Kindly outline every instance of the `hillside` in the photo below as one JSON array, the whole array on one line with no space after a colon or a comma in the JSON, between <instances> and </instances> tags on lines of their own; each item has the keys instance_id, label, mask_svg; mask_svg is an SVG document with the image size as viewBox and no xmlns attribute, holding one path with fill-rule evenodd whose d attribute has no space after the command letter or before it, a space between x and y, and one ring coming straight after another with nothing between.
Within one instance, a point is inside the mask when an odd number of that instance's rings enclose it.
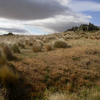
<instances>
[{"instance_id":1,"label":"hillside","mask_svg":"<svg viewBox=\"0 0 100 100\"><path fill-rule=\"evenodd\" d=\"M66 30L69 31L95 31L100 30L100 27L93 25L95 24L89 23L89 25L85 24L80 25L79 27L75 26L74 28L74 26L70 29Z\"/></svg>"}]
</instances>

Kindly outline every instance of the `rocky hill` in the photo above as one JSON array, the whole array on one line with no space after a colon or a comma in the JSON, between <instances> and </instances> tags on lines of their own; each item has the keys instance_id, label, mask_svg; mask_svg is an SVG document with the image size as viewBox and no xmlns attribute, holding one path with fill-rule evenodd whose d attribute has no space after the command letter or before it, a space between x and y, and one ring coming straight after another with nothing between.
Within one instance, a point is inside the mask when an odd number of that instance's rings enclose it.
<instances>
[{"instance_id":1,"label":"rocky hill","mask_svg":"<svg viewBox=\"0 0 100 100\"><path fill-rule=\"evenodd\" d=\"M75 26L74 28L74 26L66 31L87 31L100 30L100 27L93 25L95 24L89 23L89 25L85 24L80 25L79 27Z\"/></svg>"}]
</instances>

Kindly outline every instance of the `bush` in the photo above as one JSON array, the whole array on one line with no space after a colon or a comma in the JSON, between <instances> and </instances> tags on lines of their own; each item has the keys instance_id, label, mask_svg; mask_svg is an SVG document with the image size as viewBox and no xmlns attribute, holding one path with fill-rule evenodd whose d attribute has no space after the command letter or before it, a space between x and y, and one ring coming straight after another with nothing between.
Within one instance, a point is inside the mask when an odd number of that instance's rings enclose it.
<instances>
[{"instance_id":1,"label":"bush","mask_svg":"<svg viewBox=\"0 0 100 100\"><path fill-rule=\"evenodd\" d=\"M54 43L54 47L57 48L66 48L67 46L67 45L66 41L62 40L58 39L60 40L56 40Z\"/></svg>"},{"instance_id":2,"label":"bush","mask_svg":"<svg viewBox=\"0 0 100 100\"><path fill-rule=\"evenodd\" d=\"M12 51L10 47L7 43L2 42L0 45L1 46L5 57L9 60L11 60L13 57Z\"/></svg>"},{"instance_id":3,"label":"bush","mask_svg":"<svg viewBox=\"0 0 100 100\"><path fill-rule=\"evenodd\" d=\"M20 53L20 50L17 44L15 43L14 42L11 46L13 52L16 53Z\"/></svg>"},{"instance_id":4,"label":"bush","mask_svg":"<svg viewBox=\"0 0 100 100\"><path fill-rule=\"evenodd\" d=\"M51 44L46 44L45 47L46 51L50 51L51 49Z\"/></svg>"},{"instance_id":5,"label":"bush","mask_svg":"<svg viewBox=\"0 0 100 100\"><path fill-rule=\"evenodd\" d=\"M14 73L9 67L5 66L1 68L0 69L0 79L4 87L9 88L7 89L12 88L17 85L18 79L19 79L19 75Z\"/></svg>"}]
</instances>

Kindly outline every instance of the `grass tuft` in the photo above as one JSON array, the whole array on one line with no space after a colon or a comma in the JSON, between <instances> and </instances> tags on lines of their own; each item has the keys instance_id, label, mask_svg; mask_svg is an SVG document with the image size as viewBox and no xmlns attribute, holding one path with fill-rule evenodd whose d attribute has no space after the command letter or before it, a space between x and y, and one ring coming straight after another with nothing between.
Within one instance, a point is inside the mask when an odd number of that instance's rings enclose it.
<instances>
[{"instance_id":1,"label":"grass tuft","mask_svg":"<svg viewBox=\"0 0 100 100\"><path fill-rule=\"evenodd\" d=\"M35 52L40 52L42 49L41 45L37 44L34 44L32 48L32 51Z\"/></svg>"},{"instance_id":2,"label":"grass tuft","mask_svg":"<svg viewBox=\"0 0 100 100\"><path fill-rule=\"evenodd\" d=\"M46 44L45 47L46 51L50 51L51 49L51 44Z\"/></svg>"},{"instance_id":3,"label":"grass tuft","mask_svg":"<svg viewBox=\"0 0 100 100\"><path fill-rule=\"evenodd\" d=\"M0 65L4 65L6 63L6 59L3 52L1 46L0 49Z\"/></svg>"},{"instance_id":4,"label":"grass tuft","mask_svg":"<svg viewBox=\"0 0 100 100\"><path fill-rule=\"evenodd\" d=\"M2 82L3 86L9 89L10 88L12 88L17 85L18 80L19 78L19 74L16 73L16 74L12 71L13 70L6 66L2 67L0 69L0 81Z\"/></svg>"},{"instance_id":5,"label":"grass tuft","mask_svg":"<svg viewBox=\"0 0 100 100\"><path fill-rule=\"evenodd\" d=\"M54 43L54 47L57 48L66 48L67 46L67 45L66 41L62 40L56 40Z\"/></svg>"},{"instance_id":6,"label":"grass tuft","mask_svg":"<svg viewBox=\"0 0 100 100\"><path fill-rule=\"evenodd\" d=\"M16 53L20 53L20 51L19 46L15 43L13 43L11 47L13 52Z\"/></svg>"},{"instance_id":7,"label":"grass tuft","mask_svg":"<svg viewBox=\"0 0 100 100\"><path fill-rule=\"evenodd\" d=\"M5 56L8 60L11 60L13 57L12 51L10 47L7 43L2 42L0 45L1 46Z\"/></svg>"}]
</instances>

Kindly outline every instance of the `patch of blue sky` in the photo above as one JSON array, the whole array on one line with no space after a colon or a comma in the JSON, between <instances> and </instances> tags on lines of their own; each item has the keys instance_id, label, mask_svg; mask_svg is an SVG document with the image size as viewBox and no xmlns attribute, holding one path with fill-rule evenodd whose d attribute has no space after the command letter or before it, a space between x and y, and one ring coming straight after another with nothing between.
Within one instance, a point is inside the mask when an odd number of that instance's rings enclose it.
<instances>
[{"instance_id":1,"label":"patch of blue sky","mask_svg":"<svg viewBox=\"0 0 100 100\"><path fill-rule=\"evenodd\" d=\"M78 1L87 1L96 2L100 3L100 0L75 0Z\"/></svg>"},{"instance_id":2,"label":"patch of blue sky","mask_svg":"<svg viewBox=\"0 0 100 100\"><path fill-rule=\"evenodd\" d=\"M37 35L44 35L49 34L40 30L42 29L34 27L33 28L29 27L26 27L24 28L32 32L33 34L34 36L34 34Z\"/></svg>"},{"instance_id":3,"label":"patch of blue sky","mask_svg":"<svg viewBox=\"0 0 100 100\"><path fill-rule=\"evenodd\" d=\"M100 11L86 11L81 13L92 16L92 19L89 19L91 23L95 24L96 25L100 26Z\"/></svg>"}]
</instances>

